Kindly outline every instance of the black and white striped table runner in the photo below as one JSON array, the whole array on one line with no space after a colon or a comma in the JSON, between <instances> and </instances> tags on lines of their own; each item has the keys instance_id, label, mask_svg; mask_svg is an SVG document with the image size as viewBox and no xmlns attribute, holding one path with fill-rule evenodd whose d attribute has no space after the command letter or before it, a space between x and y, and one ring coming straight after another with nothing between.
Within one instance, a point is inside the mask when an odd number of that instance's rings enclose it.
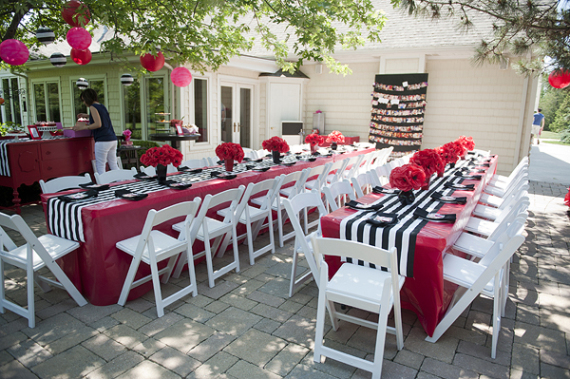
<instances>
[{"instance_id":1,"label":"black and white striped table runner","mask_svg":"<svg viewBox=\"0 0 570 379\"><path fill-rule=\"evenodd\" d=\"M451 195L456 189L443 187L444 183L462 183L463 177L453 175L463 167L467 166L469 162L464 161L453 169L448 169L442 178L437 178L431 182L429 191L415 190L416 199L413 204L404 206L400 202L397 196L393 195L384 196L374 204L383 204L382 212L398 214L399 220L397 224L381 227L370 224L366 220L373 213L360 211L342 220L340 226L340 238L365 243L386 249L397 247L399 273L407 277L413 277L414 258L417 235L429 221L421 218L414 218L413 213L416 208L421 208L435 214L445 203L434 199L430 196L436 192L446 195ZM359 265L370 265L366 262L359 261ZM341 259L352 263L350 258Z\"/></svg>"},{"instance_id":2,"label":"black and white striped table runner","mask_svg":"<svg viewBox=\"0 0 570 379\"><path fill-rule=\"evenodd\" d=\"M22 140L10 139L8 140L0 140L0 176L11 176L9 167L8 144L13 143L26 142L30 139Z\"/></svg>"}]
</instances>

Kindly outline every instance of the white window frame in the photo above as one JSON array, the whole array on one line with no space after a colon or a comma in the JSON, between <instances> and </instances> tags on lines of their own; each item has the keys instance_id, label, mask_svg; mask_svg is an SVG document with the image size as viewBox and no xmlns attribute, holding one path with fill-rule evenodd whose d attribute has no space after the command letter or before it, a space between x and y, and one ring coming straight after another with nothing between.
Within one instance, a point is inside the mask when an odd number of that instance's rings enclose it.
<instances>
[{"instance_id":1,"label":"white window frame","mask_svg":"<svg viewBox=\"0 0 570 379\"><path fill-rule=\"evenodd\" d=\"M213 76L211 73L207 73L199 76L194 75L191 85L189 96L189 110L190 114L186 116L188 116L190 123L195 124L196 119L195 118L196 111L195 106L196 99L195 98L195 80L206 80L207 98L208 103L207 106L207 112L208 116L206 128L208 137L207 141L201 142L193 142L194 145L198 147L208 147L213 146L212 135L212 119L213 111L212 101L213 97L212 90Z\"/></svg>"},{"instance_id":2,"label":"white window frame","mask_svg":"<svg viewBox=\"0 0 570 379\"><path fill-rule=\"evenodd\" d=\"M29 98L32 107L30 112L33 120L37 121L36 107L37 101L35 97L35 85L40 84L44 84L44 97L43 101L45 102L46 110L46 115L47 121L53 120L49 112L47 84L56 83L58 87L60 116L60 121L62 124L64 119L63 115L62 92L61 80L60 77L50 77L46 78L31 79L30 82L31 95Z\"/></svg>"},{"instance_id":3,"label":"white window frame","mask_svg":"<svg viewBox=\"0 0 570 379\"><path fill-rule=\"evenodd\" d=\"M78 115L75 114L74 99L73 100L74 88L76 87L76 83L79 78L85 78L88 82L95 81L104 81L103 89L104 87L104 94L105 102L108 102L109 99L108 94L108 84L106 75L84 75L80 77L70 76L70 98L72 106L71 105L72 121L74 125ZM102 104L106 106L108 104Z\"/></svg>"}]
</instances>

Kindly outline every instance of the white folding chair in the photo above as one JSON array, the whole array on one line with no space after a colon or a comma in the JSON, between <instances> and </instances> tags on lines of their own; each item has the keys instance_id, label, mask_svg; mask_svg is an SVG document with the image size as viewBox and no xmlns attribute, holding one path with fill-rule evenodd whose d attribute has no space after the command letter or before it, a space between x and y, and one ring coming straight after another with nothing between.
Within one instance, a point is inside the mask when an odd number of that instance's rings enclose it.
<instances>
[{"instance_id":1,"label":"white folding chair","mask_svg":"<svg viewBox=\"0 0 570 379\"><path fill-rule=\"evenodd\" d=\"M224 191L215 195L206 195L202 202L199 212L191 227L190 233L191 243L198 239L204 242L205 250L194 255L194 259L199 258L205 254L209 281L209 285L212 289L215 285L215 280L225 274L234 269L238 272L240 270L237 240L237 219L236 212L237 206L246 188L242 185L237 188ZM213 265L213 259L214 255L218 250L227 233L231 233L231 237L233 248L234 260L225 266L215 271ZM230 211L222 221L206 216L209 210L229 202L230 202ZM185 258L179 260L172 277L178 278L187 260ZM173 225L173 229L182 232L183 223L181 223ZM222 257L226 249L220 249L218 255ZM211 239L215 239L214 245L209 244ZM181 238L185 238L181 233Z\"/></svg>"},{"instance_id":2,"label":"white folding chair","mask_svg":"<svg viewBox=\"0 0 570 379\"><path fill-rule=\"evenodd\" d=\"M196 159L190 159L182 162L179 167L187 167L191 169L207 167L209 165L209 161L205 158L200 158Z\"/></svg>"},{"instance_id":3,"label":"white folding chair","mask_svg":"<svg viewBox=\"0 0 570 379\"><path fill-rule=\"evenodd\" d=\"M505 232L495 243L491 249L483 259L477 263L449 254L444 257L443 264L443 271L444 279L467 289L459 299L450 306L446 314L436 327L432 337L426 337L427 342L436 342L465 310L478 295L482 294L492 298L494 303L492 328L493 326L491 357L495 359L498 337L500 332L502 297L507 295L502 293L502 281L506 280L504 269L505 265L524 241L520 226L513 222L512 229L519 229L519 233L511 237Z\"/></svg>"},{"instance_id":4,"label":"white folding chair","mask_svg":"<svg viewBox=\"0 0 570 379\"><path fill-rule=\"evenodd\" d=\"M528 170L528 158L526 155L516 166L508 177L496 174L493 177L488 184L494 186L498 185L502 186L513 180L514 178L518 176L520 172L524 170Z\"/></svg>"},{"instance_id":5,"label":"white folding chair","mask_svg":"<svg viewBox=\"0 0 570 379\"><path fill-rule=\"evenodd\" d=\"M42 192L43 193L54 193L70 189L82 188L78 184L85 184L91 182L91 177L89 173L85 173L85 175L81 176L67 176L55 178L50 180L46 182L41 178L39 182Z\"/></svg>"},{"instance_id":6,"label":"white folding chair","mask_svg":"<svg viewBox=\"0 0 570 379\"><path fill-rule=\"evenodd\" d=\"M389 157L393 150L393 147L390 147L379 150L375 160L370 164L369 169L369 170L374 169L383 165L386 164L387 161Z\"/></svg>"},{"instance_id":7,"label":"white folding chair","mask_svg":"<svg viewBox=\"0 0 570 379\"><path fill-rule=\"evenodd\" d=\"M375 170L371 170L368 172L359 174L358 176L351 178L351 182L357 199L365 195L365 193L369 193L372 187L377 186L375 185L380 185L379 182L374 181L371 172L375 172Z\"/></svg>"},{"instance_id":8,"label":"white folding chair","mask_svg":"<svg viewBox=\"0 0 570 379\"><path fill-rule=\"evenodd\" d=\"M488 206L481 204L477 204L473 211L473 215L481 218L486 219L493 221L497 219L500 215L503 210L509 207L514 206L527 197L526 191L521 188L521 191L517 191L517 193L512 195L507 198L503 198L504 201L500 203L498 207L494 207Z\"/></svg>"},{"instance_id":9,"label":"white folding chair","mask_svg":"<svg viewBox=\"0 0 570 379\"><path fill-rule=\"evenodd\" d=\"M308 175L308 178L305 184L305 188L308 190L313 190L321 191L324 185L326 178L329 174L332 164L333 163L329 162L324 165L321 165L312 167Z\"/></svg>"},{"instance_id":10,"label":"white folding chair","mask_svg":"<svg viewBox=\"0 0 570 379\"><path fill-rule=\"evenodd\" d=\"M102 174L98 174L96 171L94 175L97 184L108 184L113 182L129 180L133 179L137 172L136 168L133 167L129 170L114 170L108 171Z\"/></svg>"},{"instance_id":11,"label":"white folding chair","mask_svg":"<svg viewBox=\"0 0 570 379\"><path fill-rule=\"evenodd\" d=\"M345 179L350 180L357 175L358 171L359 173L361 163L365 156L361 154L353 157L349 159L348 165L346 166L345 170L340 178L341 179Z\"/></svg>"},{"instance_id":12,"label":"white folding chair","mask_svg":"<svg viewBox=\"0 0 570 379\"><path fill-rule=\"evenodd\" d=\"M503 186L498 186L488 185L484 188L484 192L491 195L498 197L503 197L508 196L508 194L512 193L513 189L520 188L521 186L528 185L528 171L521 171L517 176Z\"/></svg>"},{"instance_id":13,"label":"white folding chair","mask_svg":"<svg viewBox=\"0 0 570 379\"><path fill-rule=\"evenodd\" d=\"M350 158L345 158L345 159L333 163L330 168L329 173L326 177L326 179L323 185L331 184L340 180L342 180L342 176L348 165L350 160Z\"/></svg>"},{"instance_id":14,"label":"white folding chair","mask_svg":"<svg viewBox=\"0 0 570 379\"><path fill-rule=\"evenodd\" d=\"M311 236L306 236L299 221L299 212L316 207L319 215L319 219L328 213L322 202L321 196L318 191L314 190L313 191L299 194L291 199L283 199L283 204L294 230L295 236L295 242L293 252L293 258L290 281L289 296L290 298L298 287L308 279L312 277L317 281L318 275L318 271L313 254L312 246L309 240ZM304 255L310 269L297 278L299 252ZM315 232L320 236L320 231Z\"/></svg>"},{"instance_id":15,"label":"white folding chair","mask_svg":"<svg viewBox=\"0 0 570 379\"><path fill-rule=\"evenodd\" d=\"M322 355L372 373L372 379L380 379L381 375L386 332L395 333L398 351L402 349L404 345L400 303L400 291L406 279L398 275L397 254L395 247L389 251L358 242L312 236L312 242L316 261L320 266L319 289L316 332L314 352L314 361L320 364ZM365 359L348 354L323 345L325 312L327 302L333 315L333 330L337 329L339 319L377 330L374 357L372 362ZM384 271L354 264L343 264L329 281L328 266L324 259L324 254L338 256L344 256L373 263L379 267L387 267L390 271ZM374 322L346 314L336 312L334 303L344 304L370 312L379 314L378 321ZM389 327L386 322L393 307L395 327Z\"/></svg>"},{"instance_id":16,"label":"white folding chair","mask_svg":"<svg viewBox=\"0 0 570 379\"><path fill-rule=\"evenodd\" d=\"M75 250L79 247L79 243L48 234L37 237L32 231L20 215L9 216L0 212L0 313L4 313L5 308L28 319L28 327L35 328L35 320L34 283L35 280L45 293L50 290L50 284L66 290L79 306L83 306L88 303L56 262L60 258ZM26 271L27 301L27 308L10 301L6 298L5 287L4 262ZM18 233L23 237L26 243L18 247L8 235L3 228L9 229ZM55 280L37 274L38 270L47 266L54 276Z\"/></svg>"},{"instance_id":17,"label":"white folding chair","mask_svg":"<svg viewBox=\"0 0 570 379\"><path fill-rule=\"evenodd\" d=\"M200 198L195 198L194 201L190 201L179 203L158 211L153 209L148 212L141 234L115 243L117 248L132 256L133 258L123 285L118 304L124 306L131 289L135 288L148 281L152 280L158 317L163 317L165 307L186 296L191 293L194 298L197 294L197 285L192 257L192 249L190 235L190 227L200 203ZM190 262L189 267L189 285L163 299L159 276L163 276L162 282L167 283L177 258L183 253L186 255L186 259ZM159 225L178 217L186 217L182 228L186 238L182 240L174 238L154 228ZM150 266L151 274L135 280L135 276L141 262ZM158 263L168 259L167 266L159 270Z\"/></svg>"},{"instance_id":18,"label":"white folding chair","mask_svg":"<svg viewBox=\"0 0 570 379\"><path fill-rule=\"evenodd\" d=\"M335 211L341 207L344 203L346 196L350 200L355 200L354 190L351 184L348 180L342 180L323 187L323 192L324 192L327 203L330 207L331 211Z\"/></svg>"},{"instance_id":19,"label":"white folding chair","mask_svg":"<svg viewBox=\"0 0 570 379\"><path fill-rule=\"evenodd\" d=\"M273 226L273 211L272 206L279 191L283 175L278 177L270 179L257 183L249 183L241 199L235 212L239 222L246 225L246 233L237 237L240 239L247 237L247 241L250 261L250 265L254 265L256 258L269 251L273 254L275 253L275 248ZM254 242L266 219L269 221L267 223L270 240L269 244L256 250L254 248ZM221 217L226 217L231 210L228 207L217 212ZM260 203L260 207L249 206L249 202L255 200ZM223 243L222 249L228 244ZM263 192L267 192L261 196L258 195Z\"/></svg>"},{"instance_id":20,"label":"white folding chair","mask_svg":"<svg viewBox=\"0 0 570 379\"><path fill-rule=\"evenodd\" d=\"M500 193L500 196L486 193L482 193L479 200L480 203L497 208L501 207L505 207L505 201L514 196L521 192L529 190L529 185L528 174L525 173L524 175L520 176L518 180L514 183L511 183L504 191Z\"/></svg>"},{"instance_id":21,"label":"white folding chair","mask_svg":"<svg viewBox=\"0 0 570 379\"><path fill-rule=\"evenodd\" d=\"M485 220L477 217L470 217L464 229L466 231L486 237L490 236L503 221L506 217L507 218L513 214L519 215L521 212L525 212L529 205L528 195L522 197L519 203L509 208L502 210L501 212L494 221Z\"/></svg>"}]
</instances>

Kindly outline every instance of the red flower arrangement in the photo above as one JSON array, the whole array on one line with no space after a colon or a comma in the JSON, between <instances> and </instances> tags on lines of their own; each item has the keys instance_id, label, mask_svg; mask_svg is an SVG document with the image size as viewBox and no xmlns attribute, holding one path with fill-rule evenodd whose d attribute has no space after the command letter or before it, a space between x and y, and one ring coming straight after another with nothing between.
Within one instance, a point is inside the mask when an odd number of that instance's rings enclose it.
<instances>
[{"instance_id":1,"label":"red flower arrangement","mask_svg":"<svg viewBox=\"0 0 570 379\"><path fill-rule=\"evenodd\" d=\"M339 131L333 131L327 136L326 141L328 143L332 143L334 142L344 144L345 140L345 139L341 132Z\"/></svg>"},{"instance_id":2,"label":"red flower arrangement","mask_svg":"<svg viewBox=\"0 0 570 379\"><path fill-rule=\"evenodd\" d=\"M322 144L324 141L324 137L318 134L314 133L313 134L309 134L305 139L305 143L308 143L313 146Z\"/></svg>"},{"instance_id":3,"label":"red flower arrangement","mask_svg":"<svg viewBox=\"0 0 570 379\"><path fill-rule=\"evenodd\" d=\"M426 174L422 167L412 163L409 163L395 168L391 171L389 179L390 185L395 188L397 188L404 192L410 191L413 189L417 190L422 187L426 179Z\"/></svg>"},{"instance_id":4,"label":"red flower arrangement","mask_svg":"<svg viewBox=\"0 0 570 379\"><path fill-rule=\"evenodd\" d=\"M453 142L450 142L443 145L443 146L439 148L439 152L442 159L446 164L449 163L456 163L459 158L460 155L460 151L458 145Z\"/></svg>"},{"instance_id":5,"label":"red flower arrangement","mask_svg":"<svg viewBox=\"0 0 570 379\"><path fill-rule=\"evenodd\" d=\"M221 144L216 147L215 152L218 158L222 160L230 159L231 160L236 160L240 163L244 157L244 153L241 145L235 143L227 142Z\"/></svg>"},{"instance_id":6,"label":"red flower arrangement","mask_svg":"<svg viewBox=\"0 0 570 379\"><path fill-rule=\"evenodd\" d=\"M270 151L279 151L279 153L285 153L289 151L290 149L288 144L286 141L279 137L276 136L269 139L263 141L262 144L263 149Z\"/></svg>"},{"instance_id":7,"label":"red flower arrangement","mask_svg":"<svg viewBox=\"0 0 570 379\"><path fill-rule=\"evenodd\" d=\"M168 145L164 145L160 147L153 147L149 149L141 156L140 160L143 165L156 167L160 164L166 166L169 164L172 164L176 167L180 165L183 159L183 155L179 150L175 149Z\"/></svg>"},{"instance_id":8,"label":"red flower arrangement","mask_svg":"<svg viewBox=\"0 0 570 379\"><path fill-rule=\"evenodd\" d=\"M440 156L436 150L432 149L425 149L415 153L410 160L410 162L419 166L423 168L428 179L432 174L436 172L439 174L443 174L445 167L445 163Z\"/></svg>"},{"instance_id":9,"label":"red flower arrangement","mask_svg":"<svg viewBox=\"0 0 570 379\"><path fill-rule=\"evenodd\" d=\"M464 148L468 151L470 151L474 149L475 148L475 144L472 138L473 137L469 137L461 136L455 141L461 143Z\"/></svg>"}]
</instances>

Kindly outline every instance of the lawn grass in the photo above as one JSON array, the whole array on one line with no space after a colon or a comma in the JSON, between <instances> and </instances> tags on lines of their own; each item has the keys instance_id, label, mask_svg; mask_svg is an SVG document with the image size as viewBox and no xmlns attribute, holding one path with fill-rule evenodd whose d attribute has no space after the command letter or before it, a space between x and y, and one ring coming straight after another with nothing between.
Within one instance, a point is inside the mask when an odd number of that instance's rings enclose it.
<instances>
[{"instance_id":1,"label":"lawn grass","mask_svg":"<svg viewBox=\"0 0 570 379\"><path fill-rule=\"evenodd\" d=\"M541 139L541 142L544 143L554 144L570 146L570 143L565 143L559 140L545 140Z\"/></svg>"},{"instance_id":2,"label":"lawn grass","mask_svg":"<svg viewBox=\"0 0 570 379\"><path fill-rule=\"evenodd\" d=\"M541 134L540 138L543 139L549 139L560 140L560 136L559 133L548 131L543 131Z\"/></svg>"}]
</instances>

